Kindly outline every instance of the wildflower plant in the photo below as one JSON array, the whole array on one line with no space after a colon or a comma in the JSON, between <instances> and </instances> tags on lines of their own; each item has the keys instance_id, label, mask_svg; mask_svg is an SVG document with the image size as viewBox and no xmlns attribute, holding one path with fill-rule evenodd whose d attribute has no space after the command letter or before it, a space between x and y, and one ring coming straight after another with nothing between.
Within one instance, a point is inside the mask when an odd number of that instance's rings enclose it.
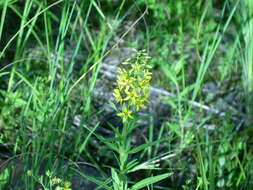
<instances>
[{"instance_id":1,"label":"wildflower plant","mask_svg":"<svg viewBox=\"0 0 253 190\"><path fill-rule=\"evenodd\" d=\"M150 58L144 50L137 52L135 57L129 59L121 64L126 65L127 69L119 68L118 71L119 76L117 80L117 86L114 90L113 94L115 98L116 102L120 104L123 111L117 114L117 115L122 118L123 123L126 123L129 119L133 119L133 115L142 108L145 109L146 107L145 105L148 101L150 84L152 73L148 69L148 62Z\"/></svg>"},{"instance_id":2,"label":"wildflower plant","mask_svg":"<svg viewBox=\"0 0 253 190\"><path fill-rule=\"evenodd\" d=\"M136 159L130 161L129 156L140 152L164 140L160 139L156 141L140 145L136 147L132 145L131 139L131 132L138 127L137 121L138 119L136 113L142 109L145 109L148 102L150 91L151 73L148 66L150 58L144 50L136 52L135 56L123 62L122 64L125 68L118 68L118 74L117 85L113 93L117 106L111 104L114 109L118 112L117 116L121 117L123 124L121 130L113 125L109 125L114 132L114 137L106 139L100 136L97 136L108 148L115 152L115 156L118 163L118 167L111 167L111 178L104 182L93 177L81 174L83 177L101 186L105 189L112 190L138 190L169 177L173 173L166 173L145 178L133 184L129 185L128 174L140 170L157 170L159 166L158 161L165 159L165 158L150 160L143 163ZM120 105L120 109L116 108Z\"/></svg>"},{"instance_id":3,"label":"wildflower plant","mask_svg":"<svg viewBox=\"0 0 253 190\"><path fill-rule=\"evenodd\" d=\"M137 160L129 161L129 155L139 152L152 145L154 142L134 147L131 144L131 131L137 127L136 121L137 117L136 113L142 109L145 109L148 102L150 85L152 74L149 70L148 62L150 58L144 50L136 52L135 56L123 62L122 64L125 68L118 68L118 74L117 85L113 93L116 102L120 107L119 112L115 105L113 105L117 112L117 116L121 117L123 124L122 130L120 131L115 127L110 125L114 131L116 137L108 139L99 138L114 151L117 152L119 168L111 167L112 183L112 188L107 185L107 184L92 178L88 176L88 179L100 185L102 184L105 189L122 190L137 190L159 181L164 179L171 175L170 173L154 176L144 179L129 187L128 176L127 178L128 173L144 169L157 169L157 163L139 163Z\"/></svg>"}]
</instances>

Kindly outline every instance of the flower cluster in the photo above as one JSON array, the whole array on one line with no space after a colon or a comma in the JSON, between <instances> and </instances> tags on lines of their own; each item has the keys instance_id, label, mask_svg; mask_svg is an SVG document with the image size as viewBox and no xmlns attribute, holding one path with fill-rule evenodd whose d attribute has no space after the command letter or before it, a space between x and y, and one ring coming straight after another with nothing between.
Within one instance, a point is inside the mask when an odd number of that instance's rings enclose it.
<instances>
[{"instance_id":1,"label":"flower cluster","mask_svg":"<svg viewBox=\"0 0 253 190\"><path fill-rule=\"evenodd\" d=\"M35 180L42 185L44 190L72 190L71 185L71 183L67 181L65 181L60 178L55 176L53 172L48 170L46 172L46 177L49 179L45 179L45 176L35 176L32 171L33 170L28 170L27 173L27 175L32 177ZM48 183L45 182L48 181Z\"/></svg>"},{"instance_id":2,"label":"flower cluster","mask_svg":"<svg viewBox=\"0 0 253 190\"><path fill-rule=\"evenodd\" d=\"M121 104L123 112L116 114L122 118L123 122L127 122L129 118L133 118L132 113L139 111L140 108L146 108L145 103L148 102L150 82L152 73L148 71L147 64L150 58L144 50L143 50L136 53L134 57L129 59L122 63L122 64L126 65L127 69L119 68L118 71L119 76L117 80L117 86L114 90L113 94L116 100L116 102Z\"/></svg>"}]
</instances>

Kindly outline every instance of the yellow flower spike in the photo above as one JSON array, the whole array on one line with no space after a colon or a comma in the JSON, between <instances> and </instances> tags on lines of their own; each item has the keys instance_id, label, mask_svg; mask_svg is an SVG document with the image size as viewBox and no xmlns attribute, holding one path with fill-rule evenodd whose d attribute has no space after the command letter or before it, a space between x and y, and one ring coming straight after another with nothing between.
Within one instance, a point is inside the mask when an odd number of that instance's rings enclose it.
<instances>
[{"instance_id":1,"label":"yellow flower spike","mask_svg":"<svg viewBox=\"0 0 253 190\"><path fill-rule=\"evenodd\" d=\"M127 106L123 105L122 112L117 114L117 116L121 117L123 121L123 123L127 122L130 118L133 119L133 116L131 115L133 111L130 111Z\"/></svg>"},{"instance_id":2,"label":"yellow flower spike","mask_svg":"<svg viewBox=\"0 0 253 190\"><path fill-rule=\"evenodd\" d=\"M116 102L118 102L122 103L123 102L123 98L122 97L119 89L114 89L114 93L113 94L116 100Z\"/></svg>"},{"instance_id":3,"label":"yellow flower spike","mask_svg":"<svg viewBox=\"0 0 253 190\"><path fill-rule=\"evenodd\" d=\"M116 114L123 119L121 120L125 123L131 118L133 118L132 114L137 111L141 108L146 108L145 103L148 102L150 82L151 81L152 73L147 69L147 63L150 58L145 51L140 51L136 53L135 57L128 59L121 64L128 65L129 70L121 68L117 71L119 76L117 80L117 86L114 90L113 94L117 103L120 103L122 107L122 112Z\"/></svg>"}]
</instances>

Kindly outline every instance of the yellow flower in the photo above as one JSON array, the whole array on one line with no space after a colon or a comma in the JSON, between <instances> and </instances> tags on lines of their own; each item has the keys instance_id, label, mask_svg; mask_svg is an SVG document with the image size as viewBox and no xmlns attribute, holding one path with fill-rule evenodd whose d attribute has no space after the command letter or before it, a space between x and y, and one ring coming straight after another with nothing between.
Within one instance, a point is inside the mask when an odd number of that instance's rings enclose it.
<instances>
[{"instance_id":1,"label":"yellow flower","mask_svg":"<svg viewBox=\"0 0 253 190\"><path fill-rule=\"evenodd\" d=\"M71 190L70 185L71 187L71 183L69 182L65 182L64 185L63 190Z\"/></svg>"},{"instance_id":2,"label":"yellow flower","mask_svg":"<svg viewBox=\"0 0 253 190\"><path fill-rule=\"evenodd\" d=\"M126 88L124 91L124 92L126 96L125 100L129 100L131 103L132 99L133 99L138 96L138 95L133 87L132 89Z\"/></svg>"},{"instance_id":3,"label":"yellow flower","mask_svg":"<svg viewBox=\"0 0 253 190\"><path fill-rule=\"evenodd\" d=\"M133 82L134 78L130 76L130 73L125 73L127 74L120 74L120 76L117 81L118 85L119 90L120 89L133 87L134 81Z\"/></svg>"},{"instance_id":4,"label":"yellow flower","mask_svg":"<svg viewBox=\"0 0 253 190\"><path fill-rule=\"evenodd\" d=\"M117 114L117 116L121 117L123 121L123 123L127 122L129 118L133 119L133 116L131 115L133 111L129 110L127 106L123 105L122 112Z\"/></svg>"},{"instance_id":5,"label":"yellow flower","mask_svg":"<svg viewBox=\"0 0 253 190\"><path fill-rule=\"evenodd\" d=\"M119 89L114 89L114 93L113 94L115 98L117 103L119 102L122 103L123 102L123 98L122 97Z\"/></svg>"},{"instance_id":6,"label":"yellow flower","mask_svg":"<svg viewBox=\"0 0 253 190\"><path fill-rule=\"evenodd\" d=\"M55 178L57 177L53 178L53 182L56 183L61 183L62 180L59 178Z\"/></svg>"},{"instance_id":7,"label":"yellow flower","mask_svg":"<svg viewBox=\"0 0 253 190\"><path fill-rule=\"evenodd\" d=\"M136 112L137 110L138 112L140 108L144 108L145 110L146 107L144 103L147 101L141 97L140 98L136 100L135 105Z\"/></svg>"}]
</instances>

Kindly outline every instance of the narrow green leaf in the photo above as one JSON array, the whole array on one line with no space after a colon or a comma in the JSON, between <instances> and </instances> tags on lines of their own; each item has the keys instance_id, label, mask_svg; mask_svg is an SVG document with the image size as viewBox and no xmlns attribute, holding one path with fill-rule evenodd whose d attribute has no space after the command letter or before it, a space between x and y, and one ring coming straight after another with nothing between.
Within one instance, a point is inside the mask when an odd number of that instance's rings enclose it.
<instances>
[{"instance_id":1,"label":"narrow green leaf","mask_svg":"<svg viewBox=\"0 0 253 190\"><path fill-rule=\"evenodd\" d=\"M85 148L87 143L91 136L97 128L98 127L100 123L97 123L95 127L93 128L92 129L89 133L82 145L81 145L79 149L79 153L82 153Z\"/></svg>"},{"instance_id":2,"label":"narrow green leaf","mask_svg":"<svg viewBox=\"0 0 253 190\"><path fill-rule=\"evenodd\" d=\"M25 76L20 73L16 71L15 70L15 75L16 73L18 77L22 80L32 89L33 89L37 96L38 93L39 94L38 92L34 87Z\"/></svg>"},{"instance_id":3,"label":"narrow green leaf","mask_svg":"<svg viewBox=\"0 0 253 190\"><path fill-rule=\"evenodd\" d=\"M152 142L147 143L139 146L130 150L129 152L128 150L128 154L133 154L143 150L151 146L156 145L156 144L161 142L165 140L163 139L162 139Z\"/></svg>"},{"instance_id":4,"label":"narrow green leaf","mask_svg":"<svg viewBox=\"0 0 253 190\"><path fill-rule=\"evenodd\" d=\"M0 73L0 77L4 76L5 75L9 74L9 72L2 72L4 73Z\"/></svg>"},{"instance_id":5,"label":"narrow green leaf","mask_svg":"<svg viewBox=\"0 0 253 190\"><path fill-rule=\"evenodd\" d=\"M119 189L120 185L120 180L118 175L116 171L114 170L116 169L111 168L111 172L113 180L113 185L114 189Z\"/></svg>"},{"instance_id":6,"label":"narrow green leaf","mask_svg":"<svg viewBox=\"0 0 253 190\"><path fill-rule=\"evenodd\" d=\"M2 189L8 180L8 179L10 175L10 173L8 168L6 168L1 172L0 177L0 189Z\"/></svg>"},{"instance_id":7,"label":"narrow green leaf","mask_svg":"<svg viewBox=\"0 0 253 190\"><path fill-rule=\"evenodd\" d=\"M135 167L135 166L139 164L140 163L136 160L138 159L135 159L127 163L126 170L129 171Z\"/></svg>"},{"instance_id":8,"label":"narrow green leaf","mask_svg":"<svg viewBox=\"0 0 253 190\"><path fill-rule=\"evenodd\" d=\"M113 144L113 140L115 140L115 138L109 138L107 139L95 133L92 134L98 138L98 139L109 147L113 150L117 152L118 152L118 150L117 146ZM91 132L93 131L88 127L84 127L87 129Z\"/></svg>"},{"instance_id":9,"label":"narrow green leaf","mask_svg":"<svg viewBox=\"0 0 253 190\"><path fill-rule=\"evenodd\" d=\"M130 190L137 190L152 184L162 180L172 175L172 173L165 173L167 174L163 174L156 176L147 178L142 180L131 187Z\"/></svg>"},{"instance_id":10,"label":"narrow green leaf","mask_svg":"<svg viewBox=\"0 0 253 190\"><path fill-rule=\"evenodd\" d=\"M97 184L98 185L99 185L107 190L114 190L112 188L107 185L107 184L102 181L95 178L91 176L88 176L73 168L70 168L80 174L82 177L92 182Z\"/></svg>"}]
</instances>

